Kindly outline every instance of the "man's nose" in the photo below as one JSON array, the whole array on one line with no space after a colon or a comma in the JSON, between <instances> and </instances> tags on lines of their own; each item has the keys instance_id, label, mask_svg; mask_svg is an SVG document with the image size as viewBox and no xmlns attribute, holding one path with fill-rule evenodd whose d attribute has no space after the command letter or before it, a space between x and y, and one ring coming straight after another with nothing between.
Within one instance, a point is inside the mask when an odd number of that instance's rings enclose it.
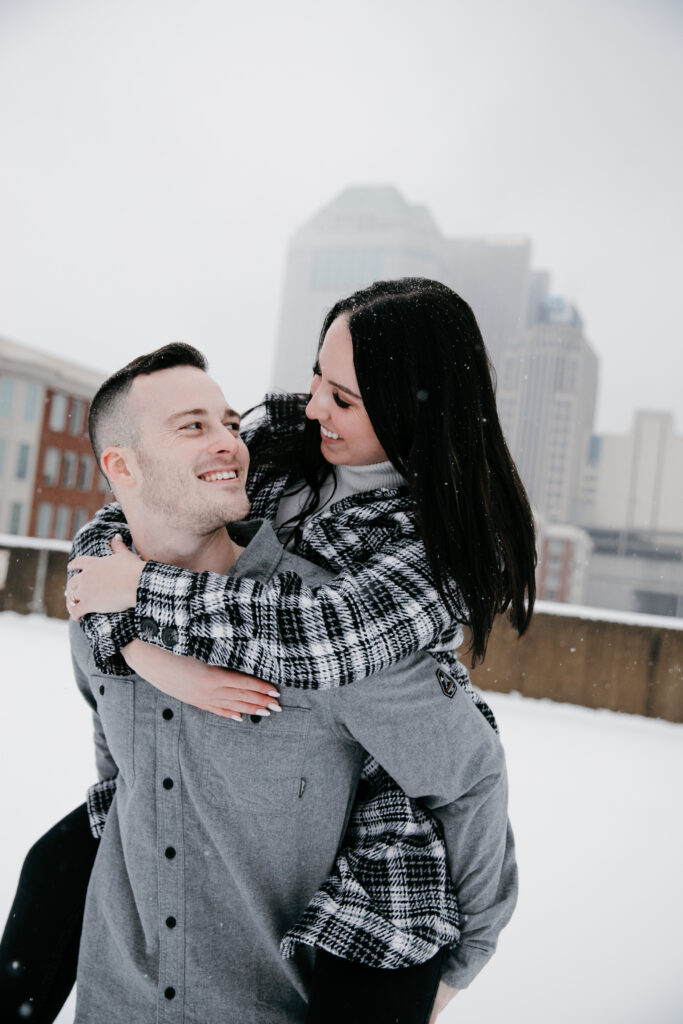
<instances>
[{"instance_id":1,"label":"man's nose","mask_svg":"<svg viewBox=\"0 0 683 1024\"><path fill-rule=\"evenodd\" d=\"M210 451L215 452L225 451L232 454L237 448L239 437L237 433L233 428L222 425L216 429L210 443Z\"/></svg>"}]
</instances>

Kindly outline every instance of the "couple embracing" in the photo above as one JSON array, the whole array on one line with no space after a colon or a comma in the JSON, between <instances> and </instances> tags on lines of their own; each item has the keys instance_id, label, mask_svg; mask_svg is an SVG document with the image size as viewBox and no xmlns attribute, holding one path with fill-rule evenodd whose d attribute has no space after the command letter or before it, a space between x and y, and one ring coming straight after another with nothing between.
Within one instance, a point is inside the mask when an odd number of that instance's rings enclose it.
<instances>
[{"instance_id":1,"label":"couple embracing","mask_svg":"<svg viewBox=\"0 0 683 1024\"><path fill-rule=\"evenodd\" d=\"M517 882L503 754L492 712L472 687L457 652L467 626L474 660L483 658L494 617L507 609L519 634L529 625L534 599L534 531L531 510L500 430L486 349L470 307L446 286L420 278L377 283L336 304L324 321L309 396L272 395L241 424L195 348L176 343L133 361L106 381L92 402L89 425L94 452L116 498L77 534L67 591L75 678L93 713L99 780L79 807L30 850L2 945L2 958L22 967L3 987L3 1020L53 1021L78 972L77 1024L337 1024L425 1024L485 966L516 903Z\"/></svg>"}]
</instances>

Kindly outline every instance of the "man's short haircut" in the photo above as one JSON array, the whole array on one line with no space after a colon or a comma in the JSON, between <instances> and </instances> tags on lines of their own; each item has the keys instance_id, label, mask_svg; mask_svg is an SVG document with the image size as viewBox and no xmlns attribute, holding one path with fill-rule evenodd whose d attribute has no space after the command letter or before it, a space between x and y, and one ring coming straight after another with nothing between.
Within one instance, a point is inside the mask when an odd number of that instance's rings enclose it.
<instances>
[{"instance_id":1,"label":"man's short haircut","mask_svg":"<svg viewBox=\"0 0 683 1024\"><path fill-rule=\"evenodd\" d=\"M102 453L109 446L135 446L138 439L138 423L128 413L126 406L128 397L133 381L138 377L178 366L192 366L206 372L209 364L201 352L189 344L176 342L164 346L152 352L138 357L110 376L101 386L95 395L90 406L88 421L88 427L91 444L99 466Z\"/></svg>"}]
</instances>

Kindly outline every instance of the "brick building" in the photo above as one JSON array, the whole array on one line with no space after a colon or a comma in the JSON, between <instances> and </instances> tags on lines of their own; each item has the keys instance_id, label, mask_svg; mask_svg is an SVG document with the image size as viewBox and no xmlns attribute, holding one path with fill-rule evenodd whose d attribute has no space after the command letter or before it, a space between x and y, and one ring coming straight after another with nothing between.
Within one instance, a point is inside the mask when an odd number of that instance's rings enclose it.
<instances>
[{"instance_id":1,"label":"brick building","mask_svg":"<svg viewBox=\"0 0 683 1024\"><path fill-rule=\"evenodd\" d=\"M29 347L0 338L0 534L22 535L67 540L109 498L106 483L97 469L87 436L87 414L90 400L106 375Z\"/></svg>"}]
</instances>

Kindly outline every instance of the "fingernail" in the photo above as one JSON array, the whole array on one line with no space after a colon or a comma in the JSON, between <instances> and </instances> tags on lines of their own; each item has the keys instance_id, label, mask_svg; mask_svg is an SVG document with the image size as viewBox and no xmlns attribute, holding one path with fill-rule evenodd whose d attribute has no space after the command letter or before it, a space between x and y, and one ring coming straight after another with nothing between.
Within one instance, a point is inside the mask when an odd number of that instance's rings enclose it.
<instances>
[{"instance_id":1,"label":"fingernail","mask_svg":"<svg viewBox=\"0 0 683 1024\"><path fill-rule=\"evenodd\" d=\"M122 541L122 536L120 533L116 533L114 537L115 540L119 540Z\"/></svg>"},{"instance_id":2,"label":"fingernail","mask_svg":"<svg viewBox=\"0 0 683 1024\"><path fill-rule=\"evenodd\" d=\"M261 708L259 708L253 713L265 717L270 716L270 712L268 710Z\"/></svg>"},{"instance_id":3,"label":"fingernail","mask_svg":"<svg viewBox=\"0 0 683 1024\"><path fill-rule=\"evenodd\" d=\"M233 720L238 722L242 722L243 720L242 715L233 714L229 717Z\"/></svg>"},{"instance_id":4,"label":"fingernail","mask_svg":"<svg viewBox=\"0 0 683 1024\"><path fill-rule=\"evenodd\" d=\"M276 712L280 712L283 710L282 709L279 705L274 703L271 703L266 706L271 710Z\"/></svg>"},{"instance_id":5,"label":"fingernail","mask_svg":"<svg viewBox=\"0 0 683 1024\"><path fill-rule=\"evenodd\" d=\"M279 699L280 694L276 691L268 691L266 695L269 696Z\"/></svg>"}]
</instances>

